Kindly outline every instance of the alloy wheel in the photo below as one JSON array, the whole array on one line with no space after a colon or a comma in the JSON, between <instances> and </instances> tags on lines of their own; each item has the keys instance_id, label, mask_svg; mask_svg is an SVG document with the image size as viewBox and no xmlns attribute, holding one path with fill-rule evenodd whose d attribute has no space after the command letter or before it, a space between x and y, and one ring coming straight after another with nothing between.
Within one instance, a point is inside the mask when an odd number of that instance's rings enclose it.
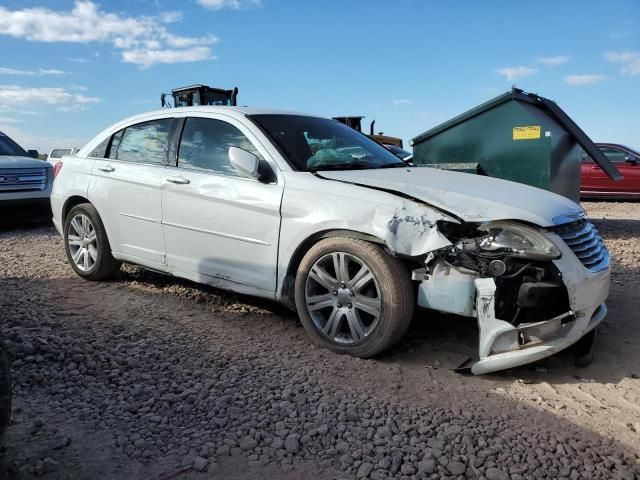
<instances>
[{"instance_id":1,"label":"alloy wheel","mask_svg":"<svg viewBox=\"0 0 640 480\"><path fill-rule=\"evenodd\" d=\"M334 342L344 344L354 344L362 341L373 332L379 321L382 311L382 297L375 277L369 266L364 261L353 255L343 252L333 252L322 257L315 262L307 277L305 292L305 299L308 312L319 332L328 339Z\"/></svg>"},{"instance_id":2,"label":"alloy wheel","mask_svg":"<svg viewBox=\"0 0 640 480\"><path fill-rule=\"evenodd\" d=\"M98 256L97 237L95 227L87 215L78 212L70 221L67 239L71 258L78 269L85 272L90 270L94 266Z\"/></svg>"}]
</instances>

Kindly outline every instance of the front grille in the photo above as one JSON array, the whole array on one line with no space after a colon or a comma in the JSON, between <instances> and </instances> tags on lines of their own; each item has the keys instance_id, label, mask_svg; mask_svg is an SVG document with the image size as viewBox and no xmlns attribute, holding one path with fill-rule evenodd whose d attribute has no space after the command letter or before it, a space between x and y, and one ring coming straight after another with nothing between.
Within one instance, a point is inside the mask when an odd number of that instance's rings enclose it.
<instances>
[{"instance_id":1,"label":"front grille","mask_svg":"<svg viewBox=\"0 0 640 480\"><path fill-rule=\"evenodd\" d=\"M565 242L571 249L576 256L586 268L593 272L605 269L609 264L609 255L603 241L594 225L588 219L583 219L557 227L554 230Z\"/></svg>"},{"instance_id":2,"label":"front grille","mask_svg":"<svg viewBox=\"0 0 640 480\"><path fill-rule=\"evenodd\" d=\"M48 181L48 168L9 169L0 169L0 192L42 191L46 190Z\"/></svg>"}]
</instances>

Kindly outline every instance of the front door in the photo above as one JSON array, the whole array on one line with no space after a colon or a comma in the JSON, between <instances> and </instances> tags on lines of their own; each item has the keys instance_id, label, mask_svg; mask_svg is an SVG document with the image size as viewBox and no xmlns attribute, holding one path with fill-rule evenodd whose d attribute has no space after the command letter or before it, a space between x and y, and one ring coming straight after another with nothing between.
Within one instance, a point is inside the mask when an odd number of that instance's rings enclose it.
<instances>
[{"instance_id":1,"label":"front door","mask_svg":"<svg viewBox=\"0 0 640 480\"><path fill-rule=\"evenodd\" d=\"M632 160L636 158L624 150L613 147L600 147L601 151L608 159L620 172L624 178L616 182L610 179L602 169L598 165L593 162L591 174L596 191L603 192L613 192L625 195L640 195L640 166L637 161Z\"/></svg>"},{"instance_id":2,"label":"front door","mask_svg":"<svg viewBox=\"0 0 640 480\"><path fill-rule=\"evenodd\" d=\"M217 118L190 117L185 120L179 147L177 166L166 168L162 192L163 214L163 227L169 270L196 281L241 291L252 291L256 289L266 295L275 292L278 238L280 225L280 209L283 187L274 176L274 182L264 183L244 175L233 168L228 157L229 147L234 146L247 150L264 159L268 154L246 126L228 117L221 116Z\"/></svg>"},{"instance_id":3,"label":"front door","mask_svg":"<svg viewBox=\"0 0 640 480\"><path fill-rule=\"evenodd\" d=\"M107 158L95 158L92 171L92 183L89 189L89 199L97 209L109 235L112 251L118 256L152 268L164 270L165 260L165 249L161 222L162 218L161 187L166 166L168 140L175 119L160 119L132 125L114 134L111 140Z\"/></svg>"}]
</instances>

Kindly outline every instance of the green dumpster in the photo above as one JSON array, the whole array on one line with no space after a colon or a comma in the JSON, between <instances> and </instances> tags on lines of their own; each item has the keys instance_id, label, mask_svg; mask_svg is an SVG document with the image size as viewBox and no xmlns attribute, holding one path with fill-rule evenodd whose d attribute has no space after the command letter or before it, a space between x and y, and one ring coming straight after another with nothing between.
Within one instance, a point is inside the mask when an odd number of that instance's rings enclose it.
<instances>
[{"instance_id":1,"label":"green dumpster","mask_svg":"<svg viewBox=\"0 0 640 480\"><path fill-rule=\"evenodd\" d=\"M522 183L549 190L567 197L579 202L580 164L583 149L614 180L622 178L620 174L586 135L554 101L514 88L512 90L423 133L412 139L414 164L491 176Z\"/></svg>"}]
</instances>

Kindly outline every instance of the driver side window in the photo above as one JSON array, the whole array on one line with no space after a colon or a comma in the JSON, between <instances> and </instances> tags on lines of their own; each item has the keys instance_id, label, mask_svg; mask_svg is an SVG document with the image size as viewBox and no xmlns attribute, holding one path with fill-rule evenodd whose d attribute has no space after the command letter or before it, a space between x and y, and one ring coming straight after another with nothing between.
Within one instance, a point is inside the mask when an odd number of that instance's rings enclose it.
<instances>
[{"instance_id":1,"label":"driver side window","mask_svg":"<svg viewBox=\"0 0 640 480\"><path fill-rule=\"evenodd\" d=\"M604 148L600 150L606 156L609 161L613 163L617 163L624 162L627 156L626 152L612 148Z\"/></svg>"},{"instance_id":2,"label":"driver side window","mask_svg":"<svg viewBox=\"0 0 640 480\"><path fill-rule=\"evenodd\" d=\"M225 175L246 178L246 175L238 171L232 166L228 155L229 147L234 146L252 153L262 159L259 153L248 138L236 127L226 122L214 119L191 117L186 119L180 142L178 157L178 167L212 172Z\"/></svg>"}]
</instances>

